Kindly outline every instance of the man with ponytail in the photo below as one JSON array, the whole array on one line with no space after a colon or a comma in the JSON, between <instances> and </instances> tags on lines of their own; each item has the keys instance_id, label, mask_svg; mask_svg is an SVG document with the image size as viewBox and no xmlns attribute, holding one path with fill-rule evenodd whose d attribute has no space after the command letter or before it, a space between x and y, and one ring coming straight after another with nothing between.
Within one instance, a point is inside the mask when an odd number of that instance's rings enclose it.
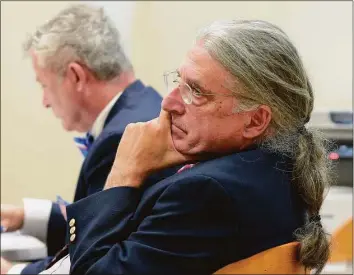
<instances>
[{"instance_id":1,"label":"man with ponytail","mask_svg":"<svg viewBox=\"0 0 354 275\"><path fill-rule=\"evenodd\" d=\"M332 179L330 163L327 157L327 143L320 134L306 128L314 105L314 97L310 81L297 51L286 34L268 21L217 21L201 31L194 44L177 70L165 73L164 78L170 93L163 99L160 117L145 123L134 123L127 126L117 151L114 163L106 182L103 191L67 206L68 224L67 251L71 265L70 274L211 274L226 265L243 259L270 248L294 241L300 241L299 261L307 268L319 273L326 263L329 252L328 238L322 227L319 213L326 188L331 184ZM143 184L150 174L161 169L178 164L188 164L176 174L152 185Z\"/></svg>"}]
</instances>

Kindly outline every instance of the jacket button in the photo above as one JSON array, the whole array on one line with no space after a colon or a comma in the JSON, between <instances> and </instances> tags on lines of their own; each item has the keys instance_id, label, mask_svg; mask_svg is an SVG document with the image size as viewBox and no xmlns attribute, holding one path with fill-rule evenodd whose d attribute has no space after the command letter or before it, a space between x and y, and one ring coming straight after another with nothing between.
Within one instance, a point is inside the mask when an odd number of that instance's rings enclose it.
<instances>
[{"instance_id":1,"label":"jacket button","mask_svg":"<svg viewBox=\"0 0 354 275\"><path fill-rule=\"evenodd\" d=\"M74 226L70 228L70 234L73 234L75 232L76 228L75 226Z\"/></svg>"},{"instance_id":2,"label":"jacket button","mask_svg":"<svg viewBox=\"0 0 354 275\"><path fill-rule=\"evenodd\" d=\"M73 242L74 242L74 241L76 237L75 233L74 235L73 233L70 237L70 241Z\"/></svg>"},{"instance_id":3,"label":"jacket button","mask_svg":"<svg viewBox=\"0 0 354 275\"><path fill-rule=\"evenodd\" d=\"M69 223L70 228L71 227L75 225L75 220L76 219L72 218Z\"/></svg>"}]
</instances>

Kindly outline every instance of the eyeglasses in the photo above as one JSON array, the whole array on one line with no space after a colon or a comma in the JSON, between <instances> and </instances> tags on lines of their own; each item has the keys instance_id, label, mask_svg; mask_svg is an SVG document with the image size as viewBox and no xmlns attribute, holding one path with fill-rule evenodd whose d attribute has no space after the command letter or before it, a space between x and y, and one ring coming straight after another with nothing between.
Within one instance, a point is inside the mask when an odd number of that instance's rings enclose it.
<instances>
[{"instance_id":1,"label":"eyeglasses","mask_svg":"<svg viewBox=\"0 0 354 275\"><path fill-rule=\"evenodd\" d=\"M210 96L223 95L221 94L213 93L209 93L202 91L201 91L197 88L192 87L188 84L182 80L177 71L172 71L168 72L165 72L163 76L164 76L164 80L167 90L168 93L175 89L178 89L185 104L199 104L204 103L202 102L206 100L205 96ZM231 94L224 95L227 96L233 96L232 92Z\"/></svg>"}]
</instances>

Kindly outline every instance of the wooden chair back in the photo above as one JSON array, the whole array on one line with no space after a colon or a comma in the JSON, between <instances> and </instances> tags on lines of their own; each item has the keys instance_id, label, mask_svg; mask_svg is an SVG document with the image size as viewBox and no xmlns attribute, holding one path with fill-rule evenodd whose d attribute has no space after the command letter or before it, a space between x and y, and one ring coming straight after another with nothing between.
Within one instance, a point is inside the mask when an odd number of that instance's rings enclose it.
<instances>
[{"instance_id":1,"label":"wooden chair back","mask_svg":"<svg viewBox=\"0 0 354 275\"><path fill-rule=\"evenodd\" d=\"M332 234L331 247L331 252L330 256L329 263L348 262L353 262L353 219L352 217L349 219Z\"/></svg>"},{"instance_id":2,"label":"wooden chair back","mask_svg":"<svg viewBox=\"0 0 354 275\"><path fill-rule=\"evenodd\" d=\"M299 263L297 259L298 250L299 242L293 242L266 250L250 257L230 264L218 270L213 274L306 274L305 268Z\"/></svg>"}]
</instances>

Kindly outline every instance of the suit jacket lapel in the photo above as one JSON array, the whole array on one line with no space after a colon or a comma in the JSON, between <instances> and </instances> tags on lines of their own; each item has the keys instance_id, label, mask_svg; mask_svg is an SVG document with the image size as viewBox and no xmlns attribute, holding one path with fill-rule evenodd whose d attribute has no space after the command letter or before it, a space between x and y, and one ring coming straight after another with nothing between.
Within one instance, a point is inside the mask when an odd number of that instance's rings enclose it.
<instances>
[{"instance_id":1,"label":"suit jacket lapel","mask_svg":"<svg viewBox=\"0 0 354 275\"><path fill-rule=\"evenodd\" d=\"M145 86L144 85L140 80L137 80L134 82L124 90L122 94L112 108L109 113L105 121L104 126L102 132L105 130L106 125L122 110L134 106L139 99L140 94L139 92L143 90L144 90ZM83 165L86 165L92 154L93 154L94 148L92 148L96 146L97 142L101 137L101 133L94 142L91 147L85 158Z\"/></svg>"},{"instance_id":2,"label":"suit jacket lapel","mask_svg":"<svg viewBox=\"0 0 354 275\"><path fill-rule=\"evenodd\" d=\"M128 105L134 104L135 100L138 100L134 98L140 93L137 93L145 88L145 87L143 83L139 80L137 80L134 82L124 90L122 94L109 113L106 120L104 124L104 128L111 120L122 108L126 108L130 106Z\"/></svg>"}]
</instances>

